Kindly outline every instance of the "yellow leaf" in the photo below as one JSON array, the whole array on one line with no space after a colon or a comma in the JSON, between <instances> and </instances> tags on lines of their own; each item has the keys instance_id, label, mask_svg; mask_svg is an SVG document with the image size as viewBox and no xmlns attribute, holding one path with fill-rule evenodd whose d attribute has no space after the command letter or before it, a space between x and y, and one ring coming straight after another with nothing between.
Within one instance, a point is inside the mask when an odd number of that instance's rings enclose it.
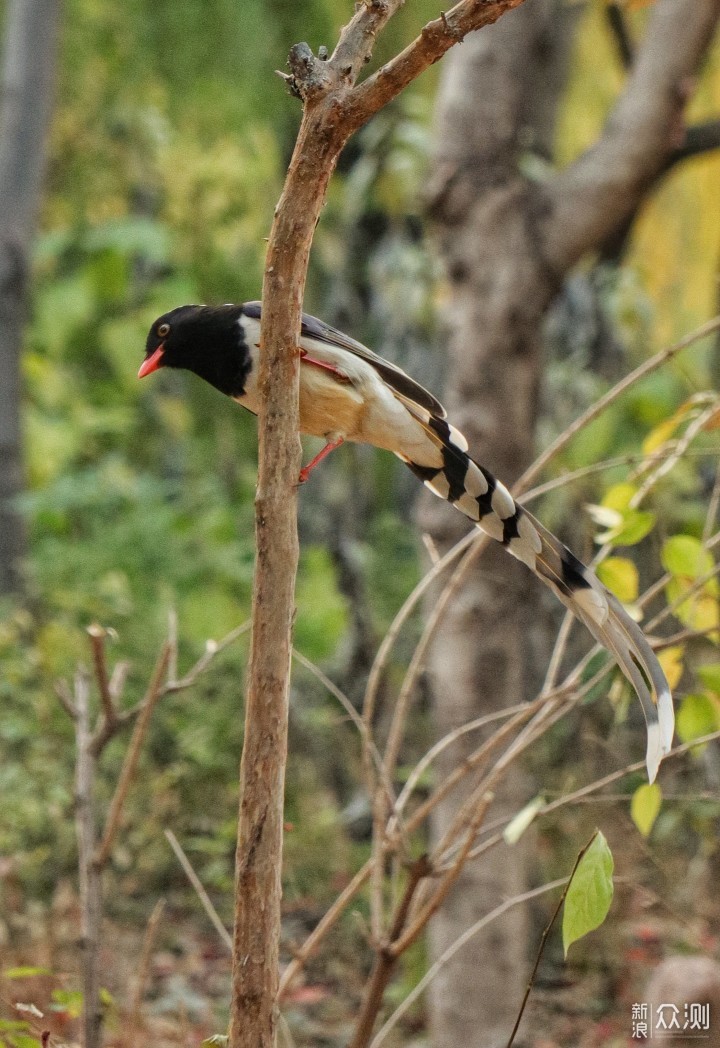
<instances>
[{"instance_id":1,"label":"yellow leaf","mask_svg":"<svg viewBox=\"0 0 720 1048\"><path fill-rule=\"evenodd\" d=\"M602 506L608 509L617 511L622 514L629 508L631 500L636 493L637 489L634 485L627 483L619 483L608 489L602 501Z\"/></svg>"},{"instance_id":2,"label":"yellow leaf","mask_svg":"<svg viewBox=\"0 0 720 1048\"><path fill-rule=\"evenodd\" d=\"M651 784L645 783L636 789L631 800L631 818L642 835L648 837L661 808L662 794L660 786L656 783Z\"/></svg>"},{"instance_id":3,"label":"yellow leaf","mask_svg":"<svg viewBox=\"0 0 720 1048\"><path fill-rule=\"evenodd\" d=\"M682 676L684 666L683 662L684 648L681 646L676 646L665 649L658 653L657 657L668 681L670 688L675 689L679 683Z\"/></svg>"},{"instance_id":4,"label":"yellow leaf","mask_svg":"<svg viewBox=\"0 0 720 1048\"><path fill-rule=\"evenodd\" d=\"M608 557L598 566L597 573L603 583L624 603L630 603L638 598L639 581L637 568L631 560L621 557Z\"/></svg>"}]
</instances>

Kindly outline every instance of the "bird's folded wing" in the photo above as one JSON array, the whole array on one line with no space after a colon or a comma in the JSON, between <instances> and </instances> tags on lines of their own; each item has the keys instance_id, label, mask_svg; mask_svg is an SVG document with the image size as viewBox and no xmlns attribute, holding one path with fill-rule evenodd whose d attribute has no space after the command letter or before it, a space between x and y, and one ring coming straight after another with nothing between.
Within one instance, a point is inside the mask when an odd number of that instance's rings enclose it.
<instances>
[{"instance_id":1,"label":"bird's folded wing","mask_svg":"<svg viewBox=\"0 0 720 1048\"><path fill-rule=\"evenodd\" d=\"M442 404L427 390L399 368L342 332L332 327L314 316L302 314L301 334L304 338L311 339L353 354L367 362L376 370L391 389L410 401L425 409L431 416L438 418L446 418L446 412ZM259 320L261 316L261 303L257 301L244 303L243 310L247 315Z\"/></svg>"}]
</instances>

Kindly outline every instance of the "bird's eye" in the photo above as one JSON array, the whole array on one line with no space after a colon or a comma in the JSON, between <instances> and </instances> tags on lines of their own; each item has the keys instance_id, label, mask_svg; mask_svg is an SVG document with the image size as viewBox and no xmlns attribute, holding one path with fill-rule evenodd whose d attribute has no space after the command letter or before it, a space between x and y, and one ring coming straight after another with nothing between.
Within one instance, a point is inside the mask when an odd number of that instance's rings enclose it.
<instances>
[{"instance_id":1,"label":"bird's eye","mask_svg":"<svg viewBox=\"0 0 720 1048\"><path fill-rule=\"evenodd\" d=\"M165 338L169 334L170 330L170 325L167 323L163 323L158 327L157 331L158 337Z\"/></svg>"}]
</instances>

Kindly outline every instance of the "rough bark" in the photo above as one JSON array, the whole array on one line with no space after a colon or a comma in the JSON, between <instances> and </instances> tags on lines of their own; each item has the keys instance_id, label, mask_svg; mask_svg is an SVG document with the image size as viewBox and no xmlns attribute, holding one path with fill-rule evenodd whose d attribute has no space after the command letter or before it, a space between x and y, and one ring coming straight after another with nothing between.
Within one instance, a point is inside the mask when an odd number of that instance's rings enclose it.
<instances>
[{"instance_id":1,"label":"rough bark","mask_svg":"<svg viewBox=\"0 0 720 1048\"><path fill-rule=\"evenodd\" d=\"M0 100L0 376L0 566L0 593L16 590L20 584L20 561L26 547L23 520L11 502L23 489L23 475L20 421L20 360L22 337L27 309L29 260L40 196L45 159L45 146L52 105L61 0L11 0L7 9Z\"/></svg>"},{"instance_id":2,"label":"rough bark","mask_svg":"<svg viewBox=\"0 0 720 1048\"><path fill-rule=\"evenodd\" d=\"M597 145L564 172L544 182L526 180L517 161L528 147L550 157L556 103L563 85L572 5L538 0L455 48L445 65L437 115L437 139L429 204L449 282L446 325L449 376L447 398L452 420L465 432L475 456L506 482L515 480L531 458L542 368L541 321L568 269L586 252L598 247L633 214L677 147L689 77L697 70L720 13L719 0L658 0L625 91ZM534 607L539 595L522 569L497 547L489 551L444 622L433 649L429 669L435 695L437 732L444 733L482 712L526 699L539 671L533 667L532 647L540 640ZM434 979L431 992L431 1030L435 1048L506 1043L526 977L527 917L519 909L472 940ZM526 889L525 860L519 848L466 870L431 932L431 951L438 956L464 929L503 899ZM463 523L444 504L426 501L421 519L442 551L457 538ZM521 786L517 779L498 800L500 808L515 807ZM439 774L456 764L463 750L446 751ZM438 809L434 833L441 834L448 812Z\"/></svg>"}]
</instances>

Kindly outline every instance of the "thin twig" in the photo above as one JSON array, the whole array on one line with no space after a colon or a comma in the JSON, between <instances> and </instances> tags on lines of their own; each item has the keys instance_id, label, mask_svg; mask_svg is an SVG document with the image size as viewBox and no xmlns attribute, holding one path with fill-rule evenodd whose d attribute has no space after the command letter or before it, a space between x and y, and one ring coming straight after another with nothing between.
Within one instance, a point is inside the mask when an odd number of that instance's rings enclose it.
<instances>
[{"instance_id":1,"label":"thin twig","mask_svg":"<svg viewBox=\"0 0 720 1048\"><path fill-rule=\"evenodd\" d=\"M632 774L644 770L645 764L644 759L628 765L570 793L547 803L537 811L536 819L544 816L560 808L583 801L588 796ZM664 761L681 756L694 749L720 739L720 730L719 730L675 747L663 758ZM469 859L474 859L493 847L504 842L501 831L485 839L469 854ZM507 826L513 815L496 821L493 826Z\"/></svg>"},{"instance_id":2,"label":"thin twig","mask_svg":"<svg viewBox=\"0 0 720 1048\"><path fill-rule=\"evenodd\" d=\"M518 495L525 491L551 460L557 456L579 432L600 415L631 387L672 360L682 351L702 339L720 330L720 315L699 327L672 345L655 354L627 375L582 414L563 431L523 474L513 488L513 494Z\"/></svg>"},{"instance_id":3,"label":"thin twig","mask_svg":"<svg viewBox=\"0 0 720 1048\"><path fill-rule=\"evenodd\" d=\"M232 953L232 937L221 920L206 891L183 849L172 830L165 828L164 833L211 922L230 953Z\"/></svg>"},{"instance_id":4,"label":"thin twig","mask_svg":"<svg viewBox=\"0 0 720 1048\"><path fill-rule=\"evenodd\" d=\"M177 681L178 665L178 618L176 606L172 605L168 613L168 641L170 648L170 655L168 660L167 679L168 684Z\"/></svg>"},{"instance_id":5,"label":"thin twig","mask_svg":"<svg viewBox=\"0 0 720 1048\"><path fill-rule=\"evenodd\" d=\"M346 908L357 895L369 878L371 870L371 862L367 861L355 875L326 912L313 930L306 938L301 948L295 952L294 956L281 976L279 987L279 998L284 995L293 981L316 952L321 942L336 923Z\"/></svg>"},{"instance_id":6,"label":"thin twig","mask_svg":"<svg viewBox=\"0 0 720 1048\"><path fill-rule=\"evenodd\" d=\"M474 814L467 829L465 841L450 869L449 868L430 897L413 917L410 924L392 943L389 949L394 957L398 957L413 944L442 904L459 877L479 829L494 798L494 794L488 791L481 797L476 805Z\"/></svg>"},{"instance_id":7,"label":"thin twig","mask_svg":"<svg viewBox=\"0 0 720 1048\"><path fill-rule=\"evenodd\" d=\"M512 1048L516 1035L524 1013L546 943L549 934L559 914L580 863L598 835L597 829L578 854L569 877L563 889L555 909L542 934L534 965L530 975L515 1023L508 1041L507 1048Z\"/></svg>"},{"instance_id":8,"label":"thin twig","mask_svg":"<svg viewBox=\"0 0 720 1048\"><path fill-rule=\"evenodd\" d=\"M314 675L319 682L336 698L358 731L363 745L363 749L370 752L380 781L385 792L387 803L393 808L395 804L395 795L391 779L385 773L381 756L365 722L357 711L348 697L318 666L293 647L292 656Z\"/></svg>"},{"instance_id":9,"label":"thin twig","mask_svg":"<svg viewBox=\"0 0 720 1048\"><path fill-rule=\"evenodd\" d=\"M82 937L83 1027L86 1048L99 1048L102 1022L98 961L102 916L99 871L93 860L95 841L94 785L96 764L91 747L89 692L89 676L84 667L79 667L75 678L74 703L77 714L75 722L76 738L76 771L75 804L76 830L78 845L79 885Z\"/></svg>"},{"instance_id":10,"label":"thin twig","mask_svg":"<svg viewBox=\"0 0 720 1048\"><path fill-rule=\"evenodd\" d=\"M415 892L422 880L430 875L432 869L427 857L423 855L414 861L408 872L408 878L403 895L396 909L387 942L378 946L374 964L367 982L356 1028L349 1048L365 1048L370 1037L382 1004L385 991L399 955L393 950L404 928Z\"/></svg>"},{"instance_id":11,"label":"thin twig","mask_svg":"<svg viewBox=\"0 0 720 1048\"><path fill-rule=\"evenodd\" d=\"M141 1014L142 1003L149 970L151 957L159 924L166 905L165 899L161 898L156 903L148 920L145 931L139 965L131 1012L131 1028L135 1030L139 1029L142 1023Z\"/></svg>"},{"instance_id":12,"label":"thin twig","mask_svg":"<svg viewBox=\"0 0 720 1048\"><path fill-rule=\"evenodd\" d=\"M158 700L163 693L162 682L167 666L170 650L167 641L163 646L157 662L130 741L123 763L120 776L110 806L102 840L96 852L94 863L97 869L102 869L105 865L110 853L119 824L123 806L135 772L152 713Z\"/></svg>"},{"instance_id":13,"label":"thin twig","mask_svg":"<svg viewBox=\"0 0 720 1048\"><path fill-rule=\"evenodd\" d=\"M236 640L251 629L251 620L247 620L232 630L223 638L219 641L210 640L206 642L204 653L184 676L178 680L169 681L162 689L162 695L171 694L189 688L207 668L218 655Z\"/></svg>"},{"instance_id":14,"label":"thin twig","mask_svg":"<svg viewBox=\"0 0 720 1048\"><path fill-rule=\"evenodd\" d=\"M87 629L91 647L95 672L95 676L98 687L103 713L105 720L111 723L116 719L116 709L112 694L110 689L105 648L105 639L108 632L98 624L92 624Z\"/></svg>"},{"instance_id":15,"label":"thin twig","mask_svg":"<svg viewBox=\"0 0 720 1048\"><path fill-rule=\"evenodd\" d=\"M78 710L74 703L68 683L64 680L57 680L54 686L55 693L61 705L70 718L75 721L78 717Z\"/></svg>"},{"instance_id":16,"label":"thin twig","mask_svg":"<svg viewBox=\"0 0 720 1048\"><path fill-rule=\"evenodd\" d=\"M527 703L522 703L481 716L459 726L442 737L422 756L410 773L397 799L388 829L392 831L394 820L403 810L419 781L432 762L448 747L465 735L484 727L499 720L504 720L517 714L522 714L527 708Z\"/></svg>"},{"instance_id":17,"label":"thin twig","mask_svg":"<svg viewBox=\"0 0 720 1048\"><path fill-rule=\"evenodd\" d=\"M567 883L567 878L562 878L523 893L503 902L473 924L433 963L424 976L389 1017L371 1042L370 1048L379 1048L387 1036L416 1001L439 972L465 944L481 930L516 906L541 896Z\"/></svg>"}]
</instances>

